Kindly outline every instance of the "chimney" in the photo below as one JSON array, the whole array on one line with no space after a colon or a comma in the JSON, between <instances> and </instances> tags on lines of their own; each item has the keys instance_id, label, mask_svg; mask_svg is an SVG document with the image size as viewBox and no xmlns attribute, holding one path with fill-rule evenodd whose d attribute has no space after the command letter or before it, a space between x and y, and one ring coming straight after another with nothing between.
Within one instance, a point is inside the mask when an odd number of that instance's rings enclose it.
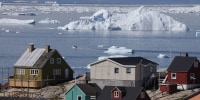
<instances>
[{"instance_id":1,"label":"chimney","mask_svg":"<svg viewBox=\"0 0 200 100\"><path fill-rule=\"evenodd\" d=\"M32 52L34 49L34 45L35 44L31 43L29 45L29 52Z\"/></svg>"},{"instance_id":2,"label":"chimney","mask_svg":"<svg viewBox=\"0 0 200 100\"><path fill-rule=\"evenodd\" d=\"M187 52L185 52L181 54L183 55L181 56L188 57L189 56Z\"/></svg>"},{"instance_id":3,"label":"chimney","mask_svg":"<svg viewBox=\"0 0 200 100\"><path fill-rule=\"evenodd\" d=\"M46 45L45 48L45 53L48 53L50 50L50 45Z\"/></svg>"}]
</instances>

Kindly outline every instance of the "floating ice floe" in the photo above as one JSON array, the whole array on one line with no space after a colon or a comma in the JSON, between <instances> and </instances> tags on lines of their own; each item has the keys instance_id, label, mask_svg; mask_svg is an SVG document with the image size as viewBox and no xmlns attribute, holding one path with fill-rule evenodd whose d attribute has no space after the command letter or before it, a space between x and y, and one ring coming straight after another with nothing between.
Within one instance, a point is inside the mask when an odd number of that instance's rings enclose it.
<instances>
[{"instance_id":1,"label":"floating ice floe","mask_svg":"<svg viewBox=\"0 0 200 100\"><path fill-rule=\"evenodd\" d=\"M168 58L170 57L165 54L160 54L156 57L161 58Z\"/></svg>"},{"instance_id":2,"label":"floating ice floe","mask_svg":"<svg viewBox=\"0 0 200 100\"><path fill-rule=\"evenodd\" d=\"M151 11L142 6L141 7L135 10L125 14L115 13L110 13L106 10L103 9L98 11L92 15L92 16L87 19L81 19L76 21L72 21L64 26L62 29L69 30L147 30L166 31L187 31L188 29L188 27L184 24L178 21L167 15L161 13L157 11Z\"/></svg>"},{"instance_id":3,"label":"floating ice floe","mask_svg":"<svg viewBox=\"0 0 200 100\"><path fill-rule=\"evenodd\" d=\"M131 49L129 49L125 47L111 46L111 47L107 49L109 50L107 50L103 53L114 54L122 54L133 53L133 50Z\"/></svg>"},{"instance_id":4,"label":"floating ice floe","mask_svg":"<svg viewBox=\"0 0 200 100\"><path fill-rule=\"evenodd\" d=\"M111 56L102 56L97 59L100 60L101 60L109 58L122 57L126 57L128 56L120 55L115 55Z\"/></svg>"},{"instance_id":5,"label":"floating ice floe","mask_svg":"<svg viewBox=\"0 0 200 100\"><path fill-rule=\"evenodd\" d=\"M35 20L32 19L28 20L12 19L7 18L4 18L0 19L0 24L2 25L3 24L7 24L18 25L31 24L35 24Z\"/></svg>"},{"instance_id":6,"label":"floating ice floe","mask_svg":"<svg viewBox=\"0 0 200 100\"><path fill-rule=\"evenodd\" d=\"M57 20L54 20L47 18L43 20L41 20L37 23L48 24L59 24L61 22Z\"/></svg>"}]
</instances>

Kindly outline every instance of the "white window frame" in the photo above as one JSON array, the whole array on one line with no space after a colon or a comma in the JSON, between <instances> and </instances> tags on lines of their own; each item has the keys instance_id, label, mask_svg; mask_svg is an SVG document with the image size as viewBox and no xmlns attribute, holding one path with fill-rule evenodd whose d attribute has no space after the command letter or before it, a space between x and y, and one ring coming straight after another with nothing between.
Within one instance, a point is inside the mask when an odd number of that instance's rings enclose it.
<instances>
[{"instance_id":1,"label":"white window frame","mask_svg":"<svg viewBox=\"0 0 200 100\"><path fill-rule=\"evenodd\" d=\"M176 73L171 73L171 79L176 79ZM174 77L174 75L175 75L175 76Z\"/></svg>"},{"instance_id":2,"label":"white window frame","mask_svg":"<svg viewBox=\"0 0 200 100\"><path fill-rule=\"evenodd\" d=\"M190 80L194 80L195 78L195 74L194 73L190 73Z\"/></svg>"},{"instance_id":3,"label":"white window frame","mask_svg":"<svg viewBox=\"0 0 200 100\"><path fill-rule=\"evenodd\" d=\"M119 98L119 91L114 91L114 98Z\"/></svg>"},{"instance_id":4,"label":"white window frame","mask_svg":"<svg viewBox=\"0 0 200 100\"><path fill-rule=\"evenodd\" d=\"M39 74L39 70L37 69L30 69L30 75L38 75Z\"/></svg>"},{"instance_id":5,"label":"white window frame","mask_svg":"<svg viewBox=\"0 0 200 100\"><path fill-rule=\"evenodd\" d=\"M54 58L50 58L50 64L54 64Z\"/></svg>"},{"instance_id":6,"label":"white window frame","mask_svg":"<svg viewBox=\"0 0 200 100\"><path fill-rule=\"evenodd\" d=\"M25 73L25 69L16 69L16 73L22 75L26 74Z\"/></svg>"},{"instance_id":7,"label":"white window frame","mask_svg":"<svg viewBox=\"0 0 200 100\"><path fill-rule=\"evenodd\" d=\"M79 97L81 98L80 100L82 100L82 97L83 96L79 95L77 96L77 100L79 100Z\"/></svg>"},{"instance_id":8,"label":"white window frame","mask_svg":"<svg viewBox=\"0 0 200 100\"><path fill-rule=\"evenodd\" d=\"M61 75L61 69L53 69L53 75Z\"/></svg>"},{"instance_id":9,"label":"white window frame","mask_svg":"<svg viewBox=\"0 0 200 100\"><path fill-rule=\"evenodd\" d=\"M61 58L57 58L57 64L61 64Z\"/></svg>"},{"instance_id":10,"label":"white window frame","mask_svg":"<svg viewBox=\"0 0 200 100\"><path fill-rule=\"evenodd\" d=\"M126 73L129 74L131 73L131 68L126 68Z\"/></svg>"},{"instance_id":11,"label":"white window frame","mask_svg":"<svg viewBox=\"0 0 200 100\"><path fill-rule=\"evenodd\" d=\"M114 73L119 73L119 68L114 68Z\"/></svg>"}]
</instances>

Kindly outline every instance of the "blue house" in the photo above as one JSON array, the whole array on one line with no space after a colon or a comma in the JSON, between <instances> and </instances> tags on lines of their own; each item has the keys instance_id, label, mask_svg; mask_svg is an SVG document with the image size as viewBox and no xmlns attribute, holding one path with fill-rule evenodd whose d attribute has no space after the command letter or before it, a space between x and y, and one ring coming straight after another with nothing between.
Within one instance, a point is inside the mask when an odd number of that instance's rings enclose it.
<instances>
[{"instance_id":1,"label":"blue house","mask_svg":"<svg viewBox=\"0 0 200 100\"><path fill-rule=\"evenodd\" d=\"M90 83L86 84L76 84L70 89L65 93L65 100L96 100L96 98L97 94L101 92L101 89L97 84L93 83Z\"/></svg>"}]
</instances>

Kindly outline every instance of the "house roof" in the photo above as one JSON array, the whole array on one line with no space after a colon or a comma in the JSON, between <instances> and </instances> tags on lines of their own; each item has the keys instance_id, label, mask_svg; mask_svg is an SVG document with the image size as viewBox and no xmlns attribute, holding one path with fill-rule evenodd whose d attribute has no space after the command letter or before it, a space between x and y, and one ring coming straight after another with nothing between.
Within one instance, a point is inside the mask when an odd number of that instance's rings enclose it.
<instances>
[{"instance_id":1,"label":"house roof","mask_svg":"<svg viewBox=\"0 0 200 100\"><path fill-rule=\"evenodd\" d=\"M181 72L185 72L189 71L189 70L194 62L196 59L197 61L197 57L190 57L186 56L188 57L184 56L176 56L168 68L167 71L174 71Z\"/></svg>"},{"instance_id":2,"label":"house roof","mask_svg":"<svg viewBox=\"0 0 200 100\"><path fill-rule=\"evenodd\" d=\"M32 67L30 68L40 68L44 67L44 63L45 65L46 63L52 56L56 51L58 53L56 49L50 49L50 47L47 53L45 49L46 48L34 48L31 52L29 49L31 48L28 48L21 56L14 65L14 67L19 67L28 68Z\"/></svg>"},{"instance_id":3,"label":"house roof","mask_svg":"<svg viewBox=\"0 0 200 100\"><path fill-rule=\"evenodd\" d=\"M29 65L29 67L33 66L42 55L45 51L46 50L42 48L38 48L36 49L31 52L29 52L29 49L26 50L14 65L15 66L24 66L28 67Z\"/></svg>"},{"instance_id":4,"label":"house roof","mask_svg":"<svg viewBox=\"0 0 200 100\"><path fill-rule=\"evenodd\" d=\"M72 88L76 86L86 95L91 96L97 96L95 95L101 91L101 88L95 83L89 83L87 84L76 84L70 89L65 93L65 95L70 91L71 91Z\"/></svg>"},{"instance_id":5,"label":"house roof","mask_svg":"<svg viewBox=\"0 0 200 100\"><path fill-rule=\"evenodd\" d=\"M122 100L136 100L136 99L142 90L144 90L144 88L140 87L129 87L117 86L117 87L120 91L125 92L125 96L122 97ZM105 86L100 94L97 98L97 100L111 100L111 93L113 90L114 88L115 90L116 86Z\"/></svg>"},{"instance_id":6,"label":"house roof","mask_svg":"<svg viewBox=\"0 0 200 100\"><path fill-rule=\"evenodd\" d=\"M77 84L77 85L86 95L91 96L95 95L95 97L97 93L101 91L101 88L95 83L89 83L87 84Z\"/></svg>"},{"instance_id":7,"label":"house roof","mask_svg":"<svg viewBox=\"0 0 200 100\"><path fill-rule=\"evenodd\" d=\"M128 65L136 65L140 63L144 64L145 65L151 64L158 65L158 64L145 58L141 57L118 57L114 58L109 58L99 61L95 62L89 65L92 65L103 61L108 60L112 61L125 66Z\"/></svg>"}]
</instances>

